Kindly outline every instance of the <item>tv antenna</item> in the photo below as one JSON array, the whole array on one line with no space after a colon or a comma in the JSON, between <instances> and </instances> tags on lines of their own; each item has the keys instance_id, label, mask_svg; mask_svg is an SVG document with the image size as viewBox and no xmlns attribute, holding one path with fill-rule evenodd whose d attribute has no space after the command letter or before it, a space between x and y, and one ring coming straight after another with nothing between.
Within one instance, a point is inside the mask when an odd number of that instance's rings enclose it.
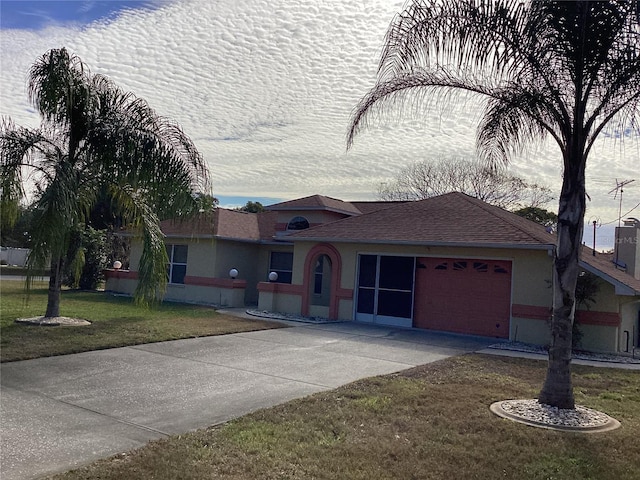
<instances>
[{"instance_id":1,"label":"tv antenna","mask_svg":"<svg viewBox=\"0 0 640 480\"><path fill-rule=\"evenodd\" d=\"M616 187L608 192L608 194L614 193L614 200L618 195L618 191L620 194L619 205L618 227L620 227L621 217L622 203L622 199L625 186L635 181L634 179L619 181L616 178Z\"/></svg>"}]
</instances>

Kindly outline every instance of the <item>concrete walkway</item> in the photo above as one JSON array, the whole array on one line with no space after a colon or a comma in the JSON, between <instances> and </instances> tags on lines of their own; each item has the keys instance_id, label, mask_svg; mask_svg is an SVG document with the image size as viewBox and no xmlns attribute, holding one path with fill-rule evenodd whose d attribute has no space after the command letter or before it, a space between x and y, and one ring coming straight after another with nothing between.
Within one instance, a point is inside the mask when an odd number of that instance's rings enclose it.
<instances>
[{"instance_id":1,"label":"concrete walkway","mask_svg":"<svg viewBox=\"0 0 640 480\"><path fill-rule=\"evenodd\" d=\"M0 368L2 393L0 415L2 429L0 475L3 480L30 479L44 474L64 471L91 461L142 446L151 440L217 424L253 411L342 385L361 378L395 372L455 355L482 349L495 341L490 339L349 323L293 326L288 328L158 343L2 364Z\"/></svg>"}]
</instances>

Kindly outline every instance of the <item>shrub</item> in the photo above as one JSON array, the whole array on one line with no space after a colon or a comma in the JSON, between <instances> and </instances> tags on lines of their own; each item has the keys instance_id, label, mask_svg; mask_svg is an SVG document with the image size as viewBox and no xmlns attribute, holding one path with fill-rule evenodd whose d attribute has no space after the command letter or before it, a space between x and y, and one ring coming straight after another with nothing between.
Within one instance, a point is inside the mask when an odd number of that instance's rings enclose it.
<instances>
[{"instance_id":1,"label":"shrub","mask_svg":"<svg viewBox=\"0 0 640 480\"><path fill-rule=\"evenodd\" d=\"M108 253L105 230L97 230L89 226L83 225L73 231L69 249L68 251L65 272L65 285L84 290L95 290L104 279L103 271L108 265Z\"/></svg>"}]
</instances>

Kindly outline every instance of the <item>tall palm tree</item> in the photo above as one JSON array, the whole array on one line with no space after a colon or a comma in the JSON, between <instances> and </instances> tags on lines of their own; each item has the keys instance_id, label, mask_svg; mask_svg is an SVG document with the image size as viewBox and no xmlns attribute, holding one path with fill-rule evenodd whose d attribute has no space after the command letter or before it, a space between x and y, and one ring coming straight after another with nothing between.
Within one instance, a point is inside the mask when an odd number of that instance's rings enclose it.
<instances>
[{"instance_id":1,"label":"tall palm tree","mask_svg":"<svg viewBox=\"0 0 640 480\"><path fill-rule=\"evenodd\" d=\"M28 260L27 288L32 280L31 272L50 261L51 270L46 317L59 316L60 290L71 230L87 221L93 207L106 192L124 223L141 232L144 247L139 270L139 283L135 297L144 303L154 299L158 288L165 286L167 257L159 224L160 220L178 214L187 214L197 209L198 192L208 192L209 186L207 165L192 142L177 125L156 114L145 101L121 90L106 77L91 73L79 58L63 48L49 51L36 61L29 72L28 91L30 100L41 116L41 128L29 129L15 126L10 119L3 119L0 132L1 207L10 213L25 194L24 181L31 182L35 188L35 215L32 234L33 248ZM2 221L11 221L11 215L5 214Z\"/></svg>"},{"instance_id":2,"label":"tall palm tree","mask_svg":"<svg viewBox=\"0 0 640 480\"><path fill-rule=\"evenodd\" d=\"M419 94L427 106L456 99L463 101L480 98L486 101L475 139L478 151L493 166L507 163L510 156L519 153L525 144L550 138L558 145L563 168L563 180L559 203L558 237L554 255L554 287L553 314L547 376L539 396L539 402L563 408L575 408L571 378L572 325L576 306L575 291L585 209L585 170L588 156L597 137L607 125L638 130L640 93L640 2L625 0L604 1L482 0L415 0L394 18L387 33L375 85L356 107L346 142L350 147L355 137L374 114L388 112L391 107L401 107Z\"/></svg>"}]
</instances>

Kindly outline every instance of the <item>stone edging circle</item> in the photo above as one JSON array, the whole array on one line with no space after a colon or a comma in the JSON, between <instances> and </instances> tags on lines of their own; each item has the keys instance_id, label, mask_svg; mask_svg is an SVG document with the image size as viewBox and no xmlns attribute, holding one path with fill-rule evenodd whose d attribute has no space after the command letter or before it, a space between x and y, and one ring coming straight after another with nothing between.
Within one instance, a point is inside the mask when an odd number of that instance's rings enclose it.
<instances>
[{"instance_id":1,"label":"stone edging circle","mask_svg":"<svg viewBox=\"0 0 640 480\"><path fill-rule=\"evenodd\" d=\"M504 418L531 426L553 430L586 433L596 433L610 431L620 427L620 422L601 412L577 405L575 409L561 409L540 403L536 400L506 400L493 403L489 408L493 413Z\"/></svg>"},{"instance_id":2,"label":"stone edging circle","mask_svg":"<svg viewBox=\"0 0 640 480\"><path fill-rule=\"evenodd\" d=\"M66 317L51 317L37 316L39 317L25 318L20 318L15 320L16 323L29 325L42 326L81 326L92 325L88 320Z\"/></svg>"}]
</instances>

